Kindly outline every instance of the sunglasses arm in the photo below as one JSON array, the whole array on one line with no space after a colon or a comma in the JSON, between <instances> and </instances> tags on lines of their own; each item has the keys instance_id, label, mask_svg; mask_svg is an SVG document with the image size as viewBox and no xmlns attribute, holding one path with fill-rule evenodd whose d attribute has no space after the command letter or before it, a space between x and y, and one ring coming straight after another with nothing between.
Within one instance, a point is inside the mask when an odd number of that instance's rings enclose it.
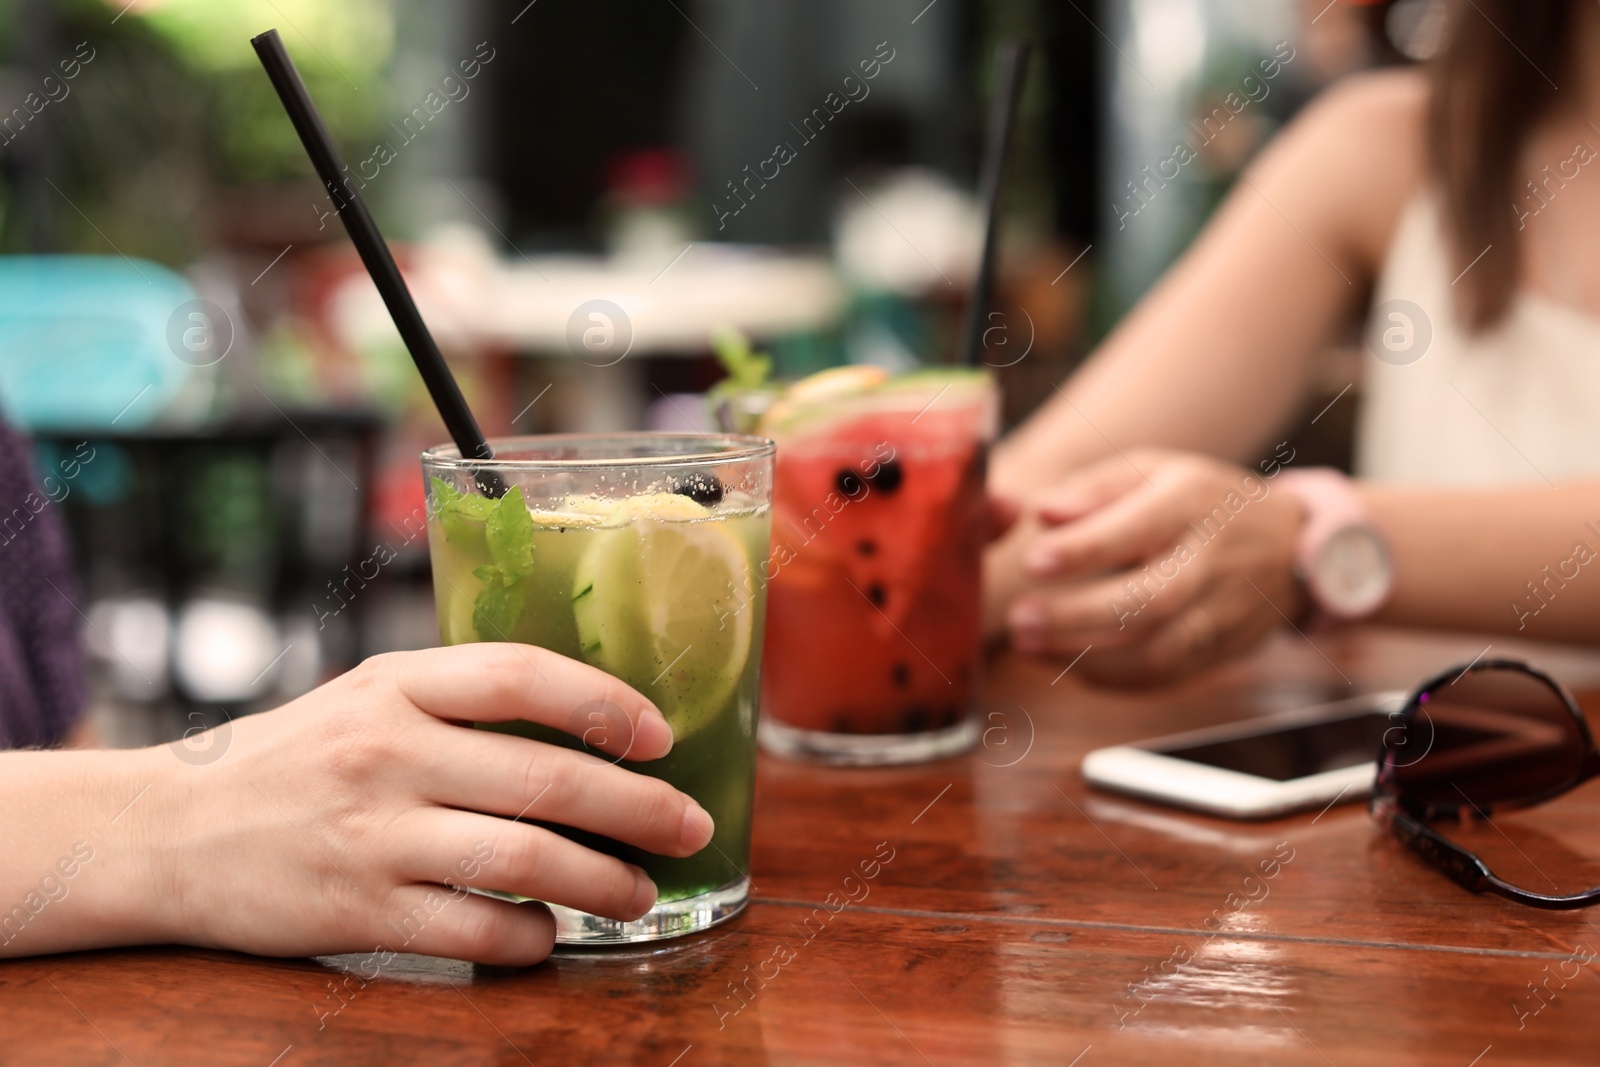
<instances>
[{"instance_id":1,"label":"sunglasses arm","mask_svg":"<svg viewBox=\"0 0 1600 1067\"><path fill-rule=\"evenodd\" d=\"M1569 896L1551 896L1532 892L1512 885L1495 876L1479 857L1448 840L1399 807L1391 797L1376 797L1371 805L1372 815L1407 846L1464 888L1476 893L1489 892L1525 905L1551 910L1567 910L1592 906L1600 902L1600 888Z\"/></svg>"},{"instance_id":2,"label":"sunglasses arm","mask_svg":"<svg viewBox=\"0 0 1600 1067\"><path fill-rule=\"evenodd\" d=\"M1451 842L1405 811L1392 798L1379 796L1374 798L1371 807L1372 815L1402 842L1459 885L1473 892L1496 891L1495 885L1498 881L1481 859Z\"/></svg>"}]
</instances>

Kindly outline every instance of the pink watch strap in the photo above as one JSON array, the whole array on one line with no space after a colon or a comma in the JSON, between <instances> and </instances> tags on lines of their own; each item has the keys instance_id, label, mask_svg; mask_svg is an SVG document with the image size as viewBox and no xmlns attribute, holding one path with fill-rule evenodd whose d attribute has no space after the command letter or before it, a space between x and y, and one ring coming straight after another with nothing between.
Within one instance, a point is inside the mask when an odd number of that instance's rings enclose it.
<instances>
[{"instance_id":1,"label":"pink watch strap","mask_svg":"<svg viewBox=\"0 0 1600 1067\"><path fill-rule=\"evenodd\" d=\"M1299 499L1307 511L1307 521L1301 532L1297 548L1297 560L1304 566L1314 557L1306 550L1317 548L1339 529L1352 524L1370 524L1371 520L1364 503L1347 476L1333 468L1324 467L1282 471L1277 478L1278 485Z\"/></svg>"},{"instance_id":2,"label":"pink watch strap","mask_svg":"<svg viewBox=\"0 0 1600 1067\"><path fill-rule=\"evenodd\" d=\"M1282 471L1276 479L1279 486L1297 498L1306 509L1307 517L1298 537L1295 554L1296 566L1321 613L1346 620L1362 617L1371 611L1355 615L1339 611L1335 605L1327 603L1317 587L1315 566L1324 547L1335 534L1351 526L1365 527L1381 538L1360 495L1349 477L1334 468L1323 467Z\"/></svg>"}]
</instances>

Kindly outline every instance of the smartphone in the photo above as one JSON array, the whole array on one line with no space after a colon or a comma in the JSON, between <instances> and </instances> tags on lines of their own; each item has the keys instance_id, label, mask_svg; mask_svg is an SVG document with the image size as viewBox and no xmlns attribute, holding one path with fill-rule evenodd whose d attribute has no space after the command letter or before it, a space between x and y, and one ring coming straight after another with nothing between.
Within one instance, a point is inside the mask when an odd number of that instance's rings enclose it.
<instances>
[{"instance_id":1,"label":"smartphone","mask_svg":"<svg viewBox=\"0 0 1600 1067\"><path fill-rule=\"evenodd\" d=\"M1409 694L1393 690L1143 742L1094 750L1083 759L1082 773L1092 785L1203 812L1237 819L1260 819L1364 797L1370 792L1385 733L1393 728Z\"/></svg>"}]
</instances>

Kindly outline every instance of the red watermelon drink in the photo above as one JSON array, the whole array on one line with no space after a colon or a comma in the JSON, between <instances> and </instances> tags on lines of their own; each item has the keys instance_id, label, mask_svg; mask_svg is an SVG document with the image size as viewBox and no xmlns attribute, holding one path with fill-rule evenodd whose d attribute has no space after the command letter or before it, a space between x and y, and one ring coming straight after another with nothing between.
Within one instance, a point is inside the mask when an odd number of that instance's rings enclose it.
<instances>
[{"instance_id":1,"label":"red watermelon drink","mask_svg":"<svg viewBox=\"0 0 1600 1067\"><path fill-rule=\"evenodd\" d=\"M760 742L773 753L841 764L885 764L938 758L967 749L975 738L981 648L980 562L984 536L986 453L997 423L997 392L987 373L965 369L928 369L890 379L876 368L849 366L797 382L775 400L762 419L760 431L777 442L772 554L766 575L769 610L765 643Z\"/></svg>"}]
</instances>

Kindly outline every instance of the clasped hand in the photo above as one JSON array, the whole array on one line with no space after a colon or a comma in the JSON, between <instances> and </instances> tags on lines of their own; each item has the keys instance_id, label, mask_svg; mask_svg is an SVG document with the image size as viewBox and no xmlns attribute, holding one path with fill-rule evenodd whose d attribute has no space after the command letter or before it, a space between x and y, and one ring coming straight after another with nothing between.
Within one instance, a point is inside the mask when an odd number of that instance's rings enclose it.
<instances>
[{"instance_id":1,"label":"clasped hand","mask_svg":"<svg viewBox=\"0 0 1600 1067\"><path fill-rule=\"evenodd\" d=\"M1088 650L1075 669L1098 683L1150 686L1170 681L1249 647L1270 630L1305 611L1304 595L1293 575L1294 546L1305 516L1303 506L1286 492L1275 491L1271 478L1196 454L1143 450L1108 458L1076 472L1022 505L1036 526L1020 560L1031 586L1008 607L1004 620L1014 647L1027 652L1071 659Z\"/></svg>"}]
</instances>

